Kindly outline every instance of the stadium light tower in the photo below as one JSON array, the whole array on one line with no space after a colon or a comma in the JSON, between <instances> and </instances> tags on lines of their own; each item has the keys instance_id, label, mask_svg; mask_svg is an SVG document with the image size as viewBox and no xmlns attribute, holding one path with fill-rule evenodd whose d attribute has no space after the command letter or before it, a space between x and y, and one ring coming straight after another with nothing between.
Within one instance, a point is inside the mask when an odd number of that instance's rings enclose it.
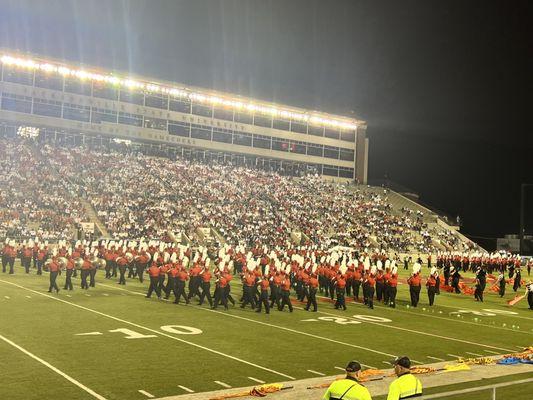
<instances>
[{"instance_id":1,"label":"stadium light tower","mask_svg":"<svg viewBox=\"0 0 533 400\"><path fill-rule=\"evenodd\" d=\"M520 212L520 224L519 241L520 239L519 246L519 252L522 256L524 250L523 246L525 229L525 199L526 187L533 187L533 183L527 184L522 183L521 187L521 191Z\"/></svg>"}]
</instances>

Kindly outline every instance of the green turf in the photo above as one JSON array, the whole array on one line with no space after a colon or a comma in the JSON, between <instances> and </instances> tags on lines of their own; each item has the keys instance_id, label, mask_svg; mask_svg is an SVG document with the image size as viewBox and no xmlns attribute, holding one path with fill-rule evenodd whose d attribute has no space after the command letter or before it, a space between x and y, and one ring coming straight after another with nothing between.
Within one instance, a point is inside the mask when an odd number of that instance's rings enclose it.
<instances>
[{"instance_id":1,"label":"green turf","mask_svg":"<svg viewBox=\"0 0 533 400\"><path fill-rule=\"evenodd\" d=\"M237 387L254 385L251 377L267 382L287 381L289 376L298 379L316 377L309 369L328 375L337 375L348 360L355 359L368 366L388 368L385 363L394 355L405 354L422 363L436 362L428 356L452 361L455 356L475 357L467 352L489 356L494 353L504 353L533 344L533 315L524 300L511 308L504 303L515 295L510 291L502 301L496 294L486 293L485 304L475 303L472 297L445 293L437 297L437 306L428 307L424 288L418 309L406 308L408 296L406 284L399 286L398 308L392 309L378 305L372 311L359 304L349 303L347 311L337 311L329 302L320 302L318 313L305 312L299 303L293 313L273 311L270 315L258 314L249 309L232 308L214 312L205 307L178 305L143 297L148 285L129 279L126 286L117 286L116 279L105 280L101 271L97 277L97 287L83 292L75 279L75 291L50 295L61 302L48 297L48 275L36 276L34 270L27 276L19 266L15 275L0 274L0 334L69 375L107 399L146 399L138 390L144 390L157 397L184 394L179 384L198 392L221 389L215 380ZM5 373L8 384L0 384L0 399L47 399L52 398L87 399L93 397L36 361L0 340L0 359L10 361ZM167 325L190 326L201 330L202 334L188 335L165 332L160 328ZM126 328L155 338L126 339L124 333L108 331ZM516 312L511 315L475 315L484 309ZM384 318L390 322L361 321L356 315ZM237 281L232 287L233 296L238 299L241 286ZM75 336L87 332L102 332L96 336ZM62 275L58 280L60 286L65 282ZM7 281L24 287L12 286Z\"/></svg>"}]
</instances>

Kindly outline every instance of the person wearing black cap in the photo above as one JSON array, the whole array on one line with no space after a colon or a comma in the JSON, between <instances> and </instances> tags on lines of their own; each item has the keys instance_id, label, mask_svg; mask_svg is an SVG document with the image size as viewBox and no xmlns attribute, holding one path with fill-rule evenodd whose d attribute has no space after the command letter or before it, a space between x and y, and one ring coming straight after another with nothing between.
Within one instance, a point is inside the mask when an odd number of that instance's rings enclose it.
<instances>
[{"instance_id":1,"label":"person wearing black cap","mask_svg":"<svg viewBox=\"0 0 533 400\"><path fill-rule=\"evenodd\" d=\"M355 361L350 361L346 367L346 378L334 381L328 388L323 397L323 400L371 400L370 394L367 388L359 383L358 379L361 369L361 365Z\"/></svg>"},{"instance_id":2,"label":"person wearing black cap","mask_svg":"<svg viewBox=\"0 0 533 400\"><path fill-rule=\"evenodd\" d=\"M411 363L409 358L405 356L395 358L391 363L394 365L394 371L397 377L390 385L387 400L396 400L412 398L422 396L422 383L410 372Z\"/></svg>"}]
</instances>

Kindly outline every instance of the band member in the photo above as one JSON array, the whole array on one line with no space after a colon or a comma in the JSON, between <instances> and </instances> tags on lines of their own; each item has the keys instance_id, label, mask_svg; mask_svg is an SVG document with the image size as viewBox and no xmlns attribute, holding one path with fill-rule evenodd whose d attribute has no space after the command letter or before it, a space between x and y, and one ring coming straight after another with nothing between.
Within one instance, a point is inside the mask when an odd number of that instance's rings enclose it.
<instances>
[{"instance_id":1,"label":"band member","mask_svg":"<svg viewBox=\"0 0 533 400\"><path fill-rule=\"evenodd\" d=\"M436 269L437 268L433 267L429 276L427 279L426 284L428 297L430 306L433 306L436 293L436 288L437 282L435 277Z\"/></svg>"},{"instance_id":2,"label":"band member","mask_svg":"<svg viewBox=\"0 0 533 400\"><path fill-rule=\"evenodd\" d=\"M58 294L59 292L59 288L57 285L56 281L57 277L60 272L60 265L56 258L54 257L50 262L48 265L50 283L48 292L52 292L54 288Z\"/></svg>"},{"instance_id":3,"label":"band member","mask_svg":"<svg viewBox=\"0 0 533 400\"><path fill-rule=\"evenodd\" d=\"M288 307L290 312L292 313L293 311L293 307L290 298L290 294L291 282L289 276L282 271L281 284L281 303L278 309L279 311L283 311L286 304Z\"/></svg>"},{"instance_id":4,"label":"band member","mask_svg":"<svg viewBox=\"0 0 533 400\"><path fill-rule=\"evenodd\" d=\"M421 288L420 265L418 262L413 265L413 271L412 275L408 278L407 283L409 284L410 290L411 305L414 307L417 307L419 300L420 292Z\"/></svg>"},{"instance_id":5,"label":"band member","mask_svg":"<svg viewBox=\"0 0 533 400\"><path fill-rule=\"evenodd\" d=\"M345 299L345 291L346 281L344 277L341 273L340 271L339 271L336 278L335 277L336 297L337 297L335 305L335 309L341 309L346 310Z\"/></svg>"},{"instance_id":6,"label":"band member","mask_svg":"<svg viewBox=\"0 0 533 400\"><path fill-rule=\"evenodd\" d=\"M265 308L265 313L268 314L270 313L269 298L268 290L270 286L270 284L269 280L265 277L261 277L259 281L260 293L260 295L257 309L256 310L257 313L261 313L262 309L263 304Z\"/></svg>"},{"instance_id":7,"label":"band member","mask_svg":"<svg viewBox=\"0 0 533 400\"><path fill-rule=\"evenodd\" d=\"M398 277L397 268L398 267L394 266L391 271L391 274L389 280L389 304L391 308L395 308L396 304L397 287L398 281Z\"/></svg>"},{"instance_id":8,"label":"band member","mask_svg":"<svg viewBox=\"0 0 533 400\"><path fill-rule=\"evenodd\" d=\"M69 258L67 262L66 269L66 278L64 288L66 290L73 290L73 285L71 280L73 272L75 268L75 263L73 259Z\"/></svg>"},{"instance_id":9,"label":"band member","mask_svg":"<svg viewBox=\"0 0 533 400\"><path fill-rule=\"evenodd\" d=\"M316 296L318 285L318 280L316 274L311 274L308 283L308 297L307 304L305 308L306 311L309 311L311 304L313 307L313 312L317 312L317 303Z\"/></svg>"},{"instance_id":10,"label":"band member","mask_svg":"<svg viewBox=\"0 0 533 400\"><path fill-rule=\"evenodd\" d=\"M87 284L87 279L90 273L90 270L92 265L90 261L88 256L86 255L83 260L83 262L81 266L81 288L84 289L88 289L89 287L88 282Z\"/></svg>"},{"instance_id":11,"label":"band member","mask_svg":"<svg viewBox=\"0 0 533 400\"><path fill-rule=\"evenodd\" d=\"M503 270L501 270L499 275L497 279L497 284L498 282L499 289L498 294L499 292L500 297L502 297L505 295L506 283L505 275L503 272Z\"/></svg>"},{"instance_id":12,"label":"band member","mask_svg":"<svg viewBox=\"0 0 533 400\"><path fill-rule=\"evenodd\" d=\"M154 290L159 300L161 297L161 292L159 286L159 273L160 273L159 269L155 263L154 262L150 268L149 267L148 273L150 277L150 284L149 289L147 293L146 298L150 298Z\"/></svg>"},{"instance_id":13,"label":"band member","mask_svg":"<svg viewBox=\"0 0 533 400\"><path fill-rule=\"evenodd\" d=\"M213 301L210 292L210 283L212 275L211 274L207 265L206 265L200 275L202 292L200 296L199 305L202 305L205 298L207 298L207 300L211 308L213 305Z\"/></svg>"}]
</instances>

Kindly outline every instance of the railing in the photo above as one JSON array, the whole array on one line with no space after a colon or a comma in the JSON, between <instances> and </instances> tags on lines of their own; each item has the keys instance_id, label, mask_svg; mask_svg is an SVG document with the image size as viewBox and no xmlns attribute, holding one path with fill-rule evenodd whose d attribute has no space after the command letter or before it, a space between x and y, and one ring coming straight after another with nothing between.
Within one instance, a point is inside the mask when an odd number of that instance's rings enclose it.
<instances>
[{"instance_id":1,"label":"railing","mask_svg":"<svg viewBox=\"0 0 533 400\"><path fill-rule=\"evenodd\" d=\"M446 397L481 391L486 390L491 390L491 400L497 400L497 391L496 389L509 386L533 382L533 378L528 378L530 379L525 379L516 381L500 383L491 385L481 386L470 388L458 390L427 395L418 398L421 400L440 399L445 399ZM509 396L502 394L500 398L503 399L508 398Z\"/></svg>"}]
</instances>

